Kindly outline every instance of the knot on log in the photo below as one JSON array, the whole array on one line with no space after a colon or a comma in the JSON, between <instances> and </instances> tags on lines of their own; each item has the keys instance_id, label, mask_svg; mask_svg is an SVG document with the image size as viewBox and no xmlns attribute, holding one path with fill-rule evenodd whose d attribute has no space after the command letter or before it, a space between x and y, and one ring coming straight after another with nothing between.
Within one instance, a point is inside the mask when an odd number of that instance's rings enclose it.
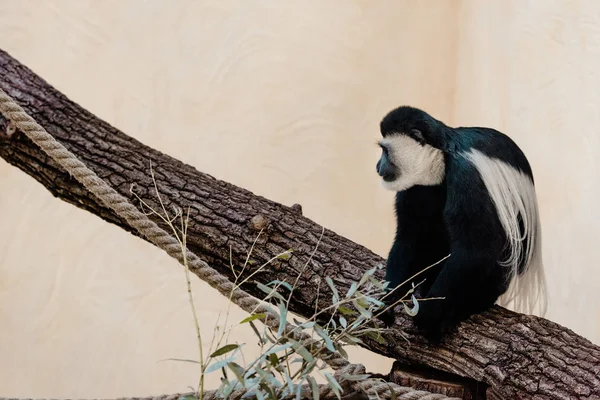
<instances>
[{"instance_id":1,"label":"knot on log","mask_svg":"<svg viewBox=\"0 0 600 400\"><path fill-rule=\"evenodd\" d=\"M268 219L261 214L256 214L250 221L253 228L253 229L257 230L261 230L265 228L266 227L268 223Z\"/></svg>"},{"instance_id":2,"label":"knot on log","mask_svg":"<svg viewBox=\"0 0 600 400\"><path fill-rule=\"evenodd\" d=\"M300 215L303 215L302 205L295 203L290 208L296 213Z\"/></svg>"},{"instance_id":3,"label":"knot on log","mask_svg":"<svg viewBox=\"0 0 600 400\"><path fill-rule=\"evenodd\" d=\"M16 132L17 131L17 127L14 121L12 120L7 120L7 123L4 132L3 132L7 138L11 138Z\"/></svg>"}]
</instances>

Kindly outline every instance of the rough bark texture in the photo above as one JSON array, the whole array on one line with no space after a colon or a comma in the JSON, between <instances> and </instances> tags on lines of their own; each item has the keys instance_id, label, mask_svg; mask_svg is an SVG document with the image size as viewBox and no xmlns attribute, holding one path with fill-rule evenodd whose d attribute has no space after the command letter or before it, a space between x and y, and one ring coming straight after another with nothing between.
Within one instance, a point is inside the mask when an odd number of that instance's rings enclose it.
<instances>
[{"instance_id":1,"label":"rough bark texture","mask_svg":"<svg viewBox=\"0 0 600 400\"><path fill-rule=\"evenodd\" d=\"M466 400L477 400L486 398L486 392L489 386L481 382L474 380L457 376L452 374L443 373L439 371L433 371L429 368L422 368L409 367L397 361L393 364L391 372L382 378L386 380L398 384L398 385L445 395Z\"/></svg>"},{"instance_id":2,"label":"rough bark texture","mask_svg":"<svg viewBox=\"0 0 600 400\"><path fill-rule=\"evenodd\" d=\"M194 168L144 145L97 118L67 98L5 52L0 51L0 86L57 139L118 191L133 200L130 190L132 183L136 193L154 208L158 207L150 175L150 162L154 170L159 190L167 204L190 210L189 248L222 273L233 278L229 265L231 251L234 265L242 265L248 251L261 228L265 228L256 244L251 258L259 265L282 251L293 248L293 256L287 260L280 260L257 276L258 281L268 282L274 279L293 281L315 248L323 228L301 214L301 206L287 207L200 172ZM487 397L511 399L600 399L600 348L566 328L545 319L518 314L496 306L489 311L474 317L460 325L457 331L439 346L431 346L417 334L409 318L399 315L395 323L410 339L409 345L396 329L386 335L390 347L370 340L365 343L372 351L399 359L404 365L425 366L471 378L491 386ZM6 120L0 117L0 156L41 183L56 197L89 211L130 232L132 228L106 208L19 132L13 134ZM367 269L384 262L382 258L359 245L325 228L319 248L300 279L297 294L289 306L293 311L306 316L311 315L315 305L317 280L329 275L342 292ZM321 285L318 307L329 305L326 285ZM245 289L260 297L260 292L250 283Z\"/></svg>"}]
</instances>

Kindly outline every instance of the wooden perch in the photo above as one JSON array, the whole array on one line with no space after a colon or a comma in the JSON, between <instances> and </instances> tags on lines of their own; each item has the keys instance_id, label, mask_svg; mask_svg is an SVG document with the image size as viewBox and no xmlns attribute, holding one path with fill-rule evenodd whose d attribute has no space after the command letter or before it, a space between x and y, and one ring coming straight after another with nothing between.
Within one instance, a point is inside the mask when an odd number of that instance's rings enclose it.
<instances>
[{"instance_id":1,"label":"wooden perch","mask_svg":"<svg viewBox=\"0 0 600 400\"><path fill-rule=\"evenodd\" d=\"M188 247L221 273L233 279L229 264L232 255L234 265L242 265L258 233L262 230L252 253L253 265L259 265L287 249L294 249L291 258L279 260L257 276L257 280L267 283L275 279L294 281L314 249L324 228L303 216L298 205L287 207L205 174L126 135L77 105L6 53L0 50L0 86L51 134L99 176L110 184L120 193L138 204L130 191L132 184L136 194L155 209L159 209L150 174L152 166L161 196L168 207L190 209ZM439 346L431 346L416 332L409 318L399 313L396 328L385 335L390 345L383 345L374 340L365 340L365 347L380 354L395 358L406 368L438 370L475 380L490 386L487 398L508 399L600 399L600 348L568 329L545 319L518 314L497 306L466 321ZM26 137L0 116L0 156L44 185L54 196L88 211L135 234L131 226L101 205L97 199L52 161ZM311 316L315 307L317 281L329 275L341 292L348 289L351 283L367 269L385 263L383 259L364 247L326 229L318 248L299 281L297 291L290 304L290 310L304 316ZM331 304L327 285L321 285L317 307L323 308ZM242 287L259 298L262 294L252 283ZM157 217L150 217L163 228L168 229ZM401 335L400 328L408 338L409 344Z\"/></svg>"}]
</instances>

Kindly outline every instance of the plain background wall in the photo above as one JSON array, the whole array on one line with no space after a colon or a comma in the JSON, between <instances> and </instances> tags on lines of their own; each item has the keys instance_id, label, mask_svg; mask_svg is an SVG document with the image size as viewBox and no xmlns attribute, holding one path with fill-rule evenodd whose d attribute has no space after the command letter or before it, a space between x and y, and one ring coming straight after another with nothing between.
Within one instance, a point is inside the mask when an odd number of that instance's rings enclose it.
<instances>
[{"instance_id":1,"label":"plain background wall","mask_svg":"<svg viewBox=\"0 0 600 400\"><path fill-rule=\"evenodd\" d=\"M551 304L547 317L600 344L598 226L600 126L600 4L595 0L566 1L477 0L421 2L393 0L194 1L188 0L0 0L0 46L79 104L139 140L215 176L285 204L302 203L306 216L386 256L393 233L392 194L381 189L375 171L379 119L389 110L403 103L421 107L451 125L482 125L497 128L513 137L528 155L535 173L543 225L544 252ZM170 357L195 358L197 350L182 268L159 250L92 215L56 199L26 174L0 161L0 396L105 398L186 391L196 384L197 368L190 364L157 361ZM197 278L193 280L203 331L210 338L218 314L226 311L227 301ZM391 361L359 351L351 353L373 371L386 372ZM231 339L248 343L250 356L254 339L248 330L236 330ZM239 321L245 314L233 307L231 321Z\"/></svg>"}]
</instances>

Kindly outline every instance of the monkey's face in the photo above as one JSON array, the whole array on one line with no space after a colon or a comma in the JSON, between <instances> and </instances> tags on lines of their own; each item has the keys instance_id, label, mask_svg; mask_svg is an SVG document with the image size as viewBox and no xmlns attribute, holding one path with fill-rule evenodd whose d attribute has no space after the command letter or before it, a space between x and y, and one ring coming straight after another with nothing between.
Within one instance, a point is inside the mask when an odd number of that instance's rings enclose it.
<instances>
[{"instance_id":1,"label":"monkey's face","mask_svg":"<svg viewBox=\"0 0 600 400\"><path fill-rule=\"evenodd\" d=\"M387 134L379 143L382 153L376 167L377 172L382 179L382 186L389 190L399 192L416 185L432 186L442 183L445 171L444 157L442 151L427 144L419 131L414 129L407 133L399 133Z\"/></svg>"}]
</instances>

